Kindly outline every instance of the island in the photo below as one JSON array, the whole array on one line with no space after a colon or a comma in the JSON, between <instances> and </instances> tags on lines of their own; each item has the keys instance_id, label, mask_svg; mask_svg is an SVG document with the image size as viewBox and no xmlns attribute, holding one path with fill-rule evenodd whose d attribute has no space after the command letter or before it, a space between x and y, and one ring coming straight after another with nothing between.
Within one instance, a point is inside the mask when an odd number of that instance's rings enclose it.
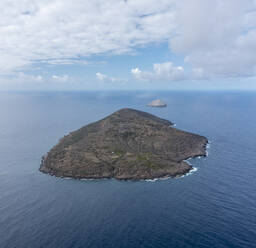
<instances>
[{"instance_id":1,"label":"island","mask_svg":"<svg viewBox=\"0 0 256 248\"><path fill-rule=\"evenodd\" d=\"M154 107L165 107L168 105L161 100L159 99L156 100L154 100L147 104L147 106Z\"/></svg>"},{"instance_id":2,"label":"island","mask_svg":"<svg viewBox=\"0 0 256 248\"><path fill-rule=\"evenodd\" d=\"M155 116L148 113L133 109L124 108L98 121L85 126L63 137L42 159L40 167L41 172L50 174L59 177L67 177L79 179L89 179L112 178L127 180L151 179L167 177L175 177L183 175L189 172L193 167L185 161L189 158L206 155L207 138L199 135L187 132L174 128L172 122Z\"/></svg>"}]
</instances>

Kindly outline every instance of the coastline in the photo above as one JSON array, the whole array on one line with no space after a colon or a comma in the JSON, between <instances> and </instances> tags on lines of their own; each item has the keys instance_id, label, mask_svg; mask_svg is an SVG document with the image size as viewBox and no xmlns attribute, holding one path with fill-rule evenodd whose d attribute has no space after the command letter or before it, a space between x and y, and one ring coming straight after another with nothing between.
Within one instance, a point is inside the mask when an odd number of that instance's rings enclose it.
<instances>
[{"instance_id":1,"label":"coastline","mask_svg":"<svg viewBox=\"0 0 256 248\"><path fill-rule=\"evenodd\" d=\"M105 176L93 177L80 177L64 175L58 175L58 173L51 171L47 168L42 168L44 161L45 156L42 157L41 164L39 170L41 172L45 174L59 178L66 179L71 179L89 181L106 179L111 180L109 179L114 179L120 181L135 181L154 182L159 180L176 179L182 178L184 177L192 174L198 170L198 168L192 166L192 165L189 161L190 159L194 159L208 156L208 150L210 147L210 141L206 139L207 141L203 146L204 151L202 151L197 155L192 156L188 157L181 161L180 162L186 163L189 167L190 168L184 171L180 172L179 172L173 175L167 174L161 177L138 178L120 178L113 176L109 176L103 177Z\"/></svg>"},{"instance_id":2,"label":"coastline","mask_svg":"<svg viewBox=\"0 0 256 248\"><path fill-rule=\"evenodd\" d=\"M142 111L125 108L119 110L108 116L96 122L87 125L65 136L42 158L39 170L44 173L60 177L65 177L77 179L106 179L114 178L118 180L152 180L158 178L170 177L175 178L189 173L193 168L186 160L193 158L207 155L206 149L208 142L206 137L174 128L169 128L174 123Z\"/></svg>"}]
</instances>

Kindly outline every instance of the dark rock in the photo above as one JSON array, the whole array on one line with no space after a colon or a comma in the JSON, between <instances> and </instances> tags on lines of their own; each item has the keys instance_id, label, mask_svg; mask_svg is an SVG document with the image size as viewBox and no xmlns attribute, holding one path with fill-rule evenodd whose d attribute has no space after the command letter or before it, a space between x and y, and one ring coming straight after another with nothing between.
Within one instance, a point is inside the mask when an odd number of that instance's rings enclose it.
<instances>
[{"instance_id":1,"label":"dark rock","mask_svg":"<svg viewBox=\"0 0 256 248\"><path fill-rule=\"evenodd\" d=\"M205 137L183 131L173 128L171 122L141 111L130 109L122 109L101 120L83 127L62 138L57 145L52 148L42 159L40 171L60 177L85 178L97 178L136 179L150 179L169 176L173 177L185 174L193 168L184 161L190 157L205 156L207 140Z\"/></svg>"}]
</instances>

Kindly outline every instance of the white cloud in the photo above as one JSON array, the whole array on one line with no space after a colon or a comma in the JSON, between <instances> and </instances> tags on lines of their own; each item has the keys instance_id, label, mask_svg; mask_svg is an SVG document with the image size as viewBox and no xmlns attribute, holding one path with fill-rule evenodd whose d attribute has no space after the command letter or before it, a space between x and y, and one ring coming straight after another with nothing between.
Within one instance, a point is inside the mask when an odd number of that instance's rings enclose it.
<instances>
[{"instance_id":1,"label":"white cloud","mask_svg":"<svg viewBox=\"0 0 256 248\"><path fill-rule=\"evenodd\" d=\"M67 83L73 83L74 81L74 79L67 75L53 75L46 77L45 77L41 75L35 75L27 74L23 72L20 72L12 74L12 76L7 78L6 77L0 78L0 83L5 83L3 82L12 83L24 84L24 85L33 83L33 84L37 83L41 83L45 84L50 83L60 83L58 82Z\"/></svg>"},{"instance_id":2,"label":"white cloud","mask_svg":"<svg viewBox=\"0 0 256 248\"><path fill-rule=\"evenodd\" d=\"M20 72L18 73L13 74L10 76L4 76L0 77L0 82L1 88L2 90L2 86L11 85L30 85L28 84L38 85L45 82L45 78L41 75L34 75L26 74L22 72Z\"/></svg>"},{"instance_id":3,"label":"white cloud","mask_svg":"<svg viewBox=\"0 0 256 248\"><path fill-rule=\"evenodd\" d=\"M168 62L160 64L155 64L153 65L153 69L157 78L162 79L176 80L180 80L184 78L184 68L181 66L176 66L178 67L173 66L172 62Z\"/></svg>"},{"instance_id":4,"label":"white cloud","mask_svg":"<svg viewBox=\"0 0 256 248\"><path fill-rule=\"evenodd\" d=\"M91 55L134 53L136 48L158 43L169 42L172 53L185 57L185 61L192 69L194 77L222 77L251 76L256 74L256 57L254 53L256 49L256 1L250 0L141 0L93 0L77 0L73 1L65 0L0 0L1 13L0 20L0 74L6 74L21 70L36 63L40 66L40 62L56 65L83 63L87 64ZM180 80L184 74L181 68L166 64L154 67L152 73L133 69L132 73L135 77L145 80L157 79ZM84 62L77 62L82 58Z\"/></svg>"},{"instance_id":5,"label":"white cloud","mask_svg":"<svg viewBox=\"0 0 256 248\"><path fill-rule=\"evenodd\" d=\"M97 79L101 81L105 81L108 77L104 74L97 72L96 75Z\"/></svg>"},{"instance_id":6,"label":"white cloud","mask_svg":"<svg viewBox=\"0 0 256 248\"><path fill-rule=\"evenodd\" d=\"M173 62L167 62L165 63L158 63L153 65L153 71L142 71L138 68L136 68L131 70L132 75L138 80L147 81L176 81L185 79L184 67L180 66L173 66Z\"/></svg>"},{"instance_id":7,"label":"white cloud","mask_svg":"<svg viewBox=\"0 0 256 248\"><path fill-rule=\"evenodd\" d=\"M192 70L192 74L191 78L194 79L204 79L205 78L204 71L202 68L195 68Z\"/></svg>"},{"instance_id":8,"label":"white cloud","mask_svg":"<svg viewBox=\"0 0 256 248\"><path fill-rule=\"evenodd\" d=\"M177 24L176 35L170 38L170 46L173 52L177 54L184 54L186 62L195 68L201 68L206 76L215 77L226 77L249 76L255 75L256 56L254 54L256 47L256 6L255 1L247 0L214 0L185 0L177 3L177 7L176 24Z\"/></svg>"},{"instance_id":9,"label":"white cloud","mask_svg":"<svg viewBox=\"0 0 256 248\"><path fill-rule=\"evenodd\" d=\"M16 82L23 83L28 83L32 82L36 83L39 82L43 82L44 80L44 78L40 75L32 75L26 74L22 72L20 72L16 75L14 75L14 79Z\"/></svg>"},{"instance_id":10,"label":"white cloud","mask_svg":"<svg viewBox=\"0 0 256 248\"><path fill-rule=\"evenodd\" d=\"M89 64L89 62L85 60L69 59L51 59L43 61L40 62L46 63L52 65L70 65L74 64L87 65Z\"/></svg>"},{"instance_id":11,"label":"white cloud","mask_svg":"<svg viewBox=\"0 0 256 248\"><path fill-rule=\"evenodd\" d=\"M53 81L62 82L66 82L70 79L68 75L52 75L52 79Z\"/></svg>"},{"instance_id":12,"label":"white cloud","mask_svg":"<svg viewBox=\"0 0 256 248\"><path fill-rule=\"evenodd\" d=\"M96 78L100 81L105 82L120 83L124 83L128 81L127 80L113 77L110 77L104 74L97 72L96 74Z\"/></svg>"},{"instance_id":13,"label":"white cloud","mask_svg":"<svg viewBox=\"0 0 256 248\"><path fill-rule=\"evenodd\" d=\"M19 69L39 61L64 64L73 62L76 63L75 59L97 54L120 54L130 52L137 46L158 42L167 41L174 27L173 23L174 15L172 1L168 0L143 0L139 1L131 0L127 1L115 0L97 0L93 1L87 0L77 0L73 1L65 0L21 0L17 1L1 0L0 3L1 14L0 21L0 48L1 52L0 63L0 72L5 73ZM162 23L168 23L167 27L163 27Z\"/></svg>"},{"instance_id":14,"label":"white cloud","mask_svg":"<svg viewBox=\"0 0 256 248\"><path fill-rule=\"evenodd\" d=\"M138 68L133 68L135 69L131 69L131 72L134 77L139 80L144 80L146 79L142 79L145 78L144 74L146 73L144 73Z\"/></svg>"}]
</instances>

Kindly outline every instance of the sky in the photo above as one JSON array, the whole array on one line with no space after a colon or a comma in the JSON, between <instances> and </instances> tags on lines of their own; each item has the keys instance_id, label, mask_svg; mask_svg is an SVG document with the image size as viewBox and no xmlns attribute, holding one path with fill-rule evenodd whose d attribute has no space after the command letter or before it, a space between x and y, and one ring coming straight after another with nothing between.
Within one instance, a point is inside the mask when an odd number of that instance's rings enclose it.
<instances>
[{"instance_id":1,"label":"sky","mask_svg":"<svg viewBox=\"0 0 256 248\"><path fill-rule=\"evenodd\" d=\"M236 90L256 90L256 0L106 0L0 0L1 13L0 20L0 90L150 90L221 90L225 89Z\"/></svg>"}]
</instances>

